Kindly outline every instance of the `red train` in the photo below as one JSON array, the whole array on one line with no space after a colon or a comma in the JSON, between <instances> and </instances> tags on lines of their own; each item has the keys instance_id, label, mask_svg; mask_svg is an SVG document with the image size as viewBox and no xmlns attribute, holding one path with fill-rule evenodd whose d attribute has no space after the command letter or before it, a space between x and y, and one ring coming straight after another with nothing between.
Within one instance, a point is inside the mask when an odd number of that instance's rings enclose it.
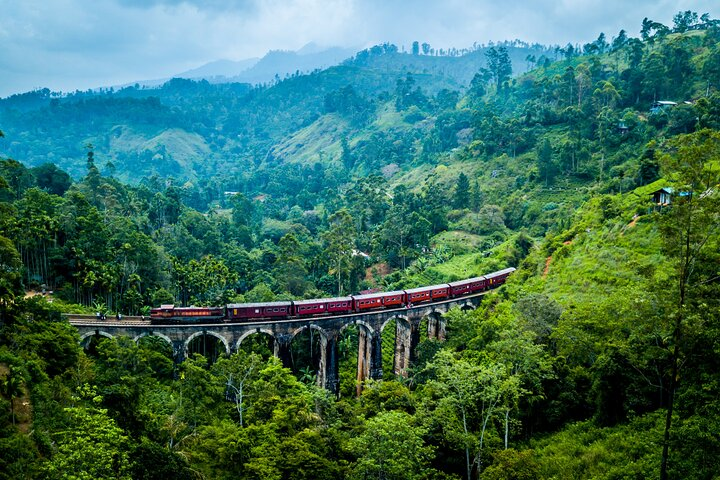
<instances>
[{"instance_id":1,"label":"red train","mask_svg":"<svg viewBox=\"0 0 720 480\"><path fill-rule=\"evenodd\" d=\"M343 297L257 303L228 304L223 307L176 307L172 305L165 305L151 310L151 319L154 324L202 323L215 323L220 322L235 323L251 320L313 317L362 312L367 310L401 308L427 302L434 302L469 295L502 285L515 268L511 267L479 277L443 284L404 290Z\"/></svg>"}]
</instances>

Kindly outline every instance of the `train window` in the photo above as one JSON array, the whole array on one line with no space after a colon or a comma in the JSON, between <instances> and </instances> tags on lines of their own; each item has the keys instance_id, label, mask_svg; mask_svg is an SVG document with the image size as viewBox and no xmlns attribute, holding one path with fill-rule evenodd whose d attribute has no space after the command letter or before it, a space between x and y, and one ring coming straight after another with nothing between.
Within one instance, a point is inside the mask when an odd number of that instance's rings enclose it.
<instances>
[{"instance_id":1,"label":"train window","mask_svg":"<svg viewBox=\"0 0 720 480\"><path fill-rule=\"evenodd\" d=\"M324 305L320 305L319 308L322 309L323 309Z\"/></svg>"}]
</instances>

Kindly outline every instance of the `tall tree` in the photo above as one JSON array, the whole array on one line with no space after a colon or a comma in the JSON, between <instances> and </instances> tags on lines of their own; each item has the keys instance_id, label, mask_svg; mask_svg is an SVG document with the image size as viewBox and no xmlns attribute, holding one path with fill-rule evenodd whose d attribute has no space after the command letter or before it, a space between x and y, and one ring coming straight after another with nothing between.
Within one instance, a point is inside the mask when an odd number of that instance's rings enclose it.
<instances>
[{"instance_id":1,"label":"tall tree","mask_svg":"<svg viewBox=\"0 0 720 480\"><path fill-rule=\"evenodd\" d=\"M355 233L354 222L349 212L345 209L341 209L328 218L329 224L329 229L322 235L325 245L325 253L329 267L329 272L336 278L338 295L342 295L345 286L349 285L350 275L353 266L352 259L355 247Z\"/></svg>"},{"instance_id":2,"label":"tall tree","mask_svg":"<svg viewBox=\"0 0 720 480\"><path fill-rule=\"evenodd\" d=\"M352 471L351 479L418 480L427 477L427 465L432 452L432 448L424 444L422 437L424 433L424 428L412 425L413 419L406 412L382 412L368 421L364 432L350 441L349 445L351 450L358 458Z\"/></svg>"},{"instance_id":3,"label":"tall tree","mask_svg":"<svg viewBox=\"0 0 720 480\"><path fill-rule=\"evenodd\" d=\"M538 173L541 180L543 180L547 187L553 180L557 172L555 165L552 158L552 147L549 140L546 138L540 142L536 148L536 153Z\"/></svg>"},{"instance_id":4,"label":"tall tree","mask_svg":"<svg viewBox=\"0 0 720 480\"><path fill-rule=\"evenodd\" d=\"M462 171L458 177L457 182L455 188L453 199L453 204L454 208L459 209L465 208L469 207L470 201L470 183L468 178Z\"/></svg>"},{"instance_id":5,"label":"tall tree","mask_svg":"<svg viewBox=\"0 0 720 480\"><path fill-rule=\"evenodd\" d=\"M676 397L680 377L679 372L688 344L687 337L696 329L701 328L703 304L698 292L703 285L714 279L705 277L709 273L716 275L716 271L702 268L706 264L716 262L720 224L720 166L717 161L720 156L720 133L710 130L703 130L693 134L682 136L669 142L669 152L661 159L666 176L672 179L677 195L669 212L662 217L661 224L665 242L665 249L675 267L673 274L674 285L668 285L674 304L669 312L670 328L669 345L671 368L661 464L661 479L666 480L668 476L668 463L671 431ZM714 260L705 258L708 254L715 254Z\"/></svg>"},{"instance_id":6,"label":"tall tree","mask_svg":"<svg viewBox=\"0 0 720 480\"><path fill-rule=\"evenodd\" d=\"M412 55L416 55L415 56L419 55L420 49L419 42L417 41L413 41L412 46Z\"/></svg>"},{"instance_id":7,"label":"tall tree","mask_svg":"<svg viewBox=\"0 0 720 480\"><path fill-rule=\"evenodd\" d=\"M488 69L491 73L498 92L501 90L503 83L509 79L512 73L512 64L506 47L502 46L498 47L492 47L486 51L485 55L487 61Z\"/></svg>"},{"instance_id":8,"label":"tall tree","mask_svg":"<svg viewBox=\"0 0 720 480\"><path fill-rule=\"evenodd\" d=\"M696 24L698 20L698 13L688 10L679 12L673 17L674 31L680 33L682 33L686 31Z\"/></svg>"}]
</instances>

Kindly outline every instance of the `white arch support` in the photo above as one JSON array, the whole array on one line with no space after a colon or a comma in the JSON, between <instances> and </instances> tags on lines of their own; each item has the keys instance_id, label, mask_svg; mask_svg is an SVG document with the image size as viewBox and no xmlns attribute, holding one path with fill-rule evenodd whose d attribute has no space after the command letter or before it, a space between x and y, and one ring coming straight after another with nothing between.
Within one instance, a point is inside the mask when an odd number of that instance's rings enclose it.
<instances>
[{"instance_id":1,"label":"white arch support","mask_svg":"<svg viewBox=\"0 0 720 480\"><path fill-rule=\"evenodd\" d=\"M163 334L155 332L150 332L152 333L145 332L133 338L133 342L137 343L139 342L141 338L145 337L152 336L160 338L164 340L172 347L173 347L173 341L167 336Z\"/></svg>"},{"instance_id":2,"label":"white arch support","mask_svg":"<svg viewBox=\"0 0 720 480\"><path fill-rule=\"evenodd\" d=\"M252 335L259 334L264 334L268 335L275 340L275 335L271 330L263 328L259 328L254 330L250 330L242 334L235 344L235 349L236 351L240 349L240 346L244 340Z\"/></svg>"},{"instance_id":3,"label":"white arch support","mask_svg":"<svg viewBox=\"0 0 720 480\"><path fill-rule=\"evenodd\" d=\"M193 334L184 342L184 351L186 358L190 343L193 339L203 335L207 335L215 337L219 339L222 343L225 349L226 354L230 355L230 348L227 339L221 335L215 332L209 330L207 331L200 331Z\"/></svg>"}]
</instances>

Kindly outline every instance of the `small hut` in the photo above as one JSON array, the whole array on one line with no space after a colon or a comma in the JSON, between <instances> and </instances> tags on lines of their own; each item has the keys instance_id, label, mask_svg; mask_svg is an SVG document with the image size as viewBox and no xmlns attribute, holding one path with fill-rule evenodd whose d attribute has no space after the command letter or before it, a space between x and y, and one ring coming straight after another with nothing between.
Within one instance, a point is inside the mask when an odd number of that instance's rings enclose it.
<instances>
[{"instance_id":1,"label":"small hut","mask_svg":"<svg viewBox=\"0 0 720 480\"><path fill-rule=\"evenodd\" d=\"M653 202L654 203L659 206L666 206L671 204L672 199L673 189L669 187L664 187L651 193Z\"/></svg>"}]
</instances>

